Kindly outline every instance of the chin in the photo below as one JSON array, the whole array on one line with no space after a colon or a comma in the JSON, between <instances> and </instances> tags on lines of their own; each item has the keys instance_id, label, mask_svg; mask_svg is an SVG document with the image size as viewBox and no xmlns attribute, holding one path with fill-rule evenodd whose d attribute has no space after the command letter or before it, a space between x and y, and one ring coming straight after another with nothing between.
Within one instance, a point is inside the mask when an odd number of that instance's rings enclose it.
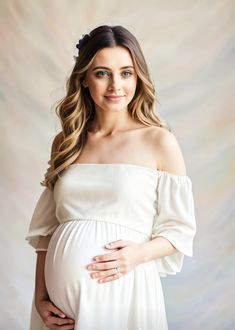
<instances>
[{"instance_id":1,"label":"chin","mask_svg":"<svg viewBox=\"0 0 235 330\"><path fill-rule=\"evenodd\" d=\"M126 104L122 105L124 104L112 103L114 104L107 104L99 106L98 105L98 109L105 110L111 110L109 109L116 111L114 110L119 111L123 111L128 108L128 105Z\"/></svg>"}]
</instances>

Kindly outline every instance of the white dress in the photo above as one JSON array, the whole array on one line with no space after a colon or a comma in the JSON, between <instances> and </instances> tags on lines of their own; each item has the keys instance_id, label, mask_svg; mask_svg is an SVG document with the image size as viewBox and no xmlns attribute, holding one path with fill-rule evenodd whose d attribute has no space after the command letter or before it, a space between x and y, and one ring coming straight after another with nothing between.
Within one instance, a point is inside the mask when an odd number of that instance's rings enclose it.
<instances>
[{"instance_id":1,"label":"white dress","mask_svg":"<svg viewBox=\"0 0 235 330\"><path fill-rule=\"evenodd\" d=\"M63 171L56 183L53 191L45 187L35 207L26 239L35 250L47 250L45 265L45 279L47 288L51 301L69 317L75 320L74 330L167 330L168 328L161 282L160 278L181 271L184 255L192 257L193 253L193 241L196 231L196 226L192 188L192 182L187 175L181 176L139 165L117 163L113 164L71 164L65 171ZM103 246L108 243L120 239L129 240L140 243L146 242L157 236L162 236L168 239L177 249L172 255L140 264L128 273L113 281L104 283L100 283L90 277L90 272L86 268L94 256L112 252ZM33 302L31 317L31 330L46 329L36 310Z\"/></svg>"}]
</instances>

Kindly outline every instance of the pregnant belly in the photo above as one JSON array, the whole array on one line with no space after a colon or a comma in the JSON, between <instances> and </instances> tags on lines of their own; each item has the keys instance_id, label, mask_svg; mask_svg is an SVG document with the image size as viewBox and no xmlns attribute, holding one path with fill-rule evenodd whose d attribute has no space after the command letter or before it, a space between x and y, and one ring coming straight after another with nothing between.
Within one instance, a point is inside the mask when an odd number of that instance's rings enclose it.
<instances>
[{"instance_id":1,"label":"pregnant belly","mask_svg":"<svg viewBox=\"0 0 235 330\"><path fill-rule=\"evenodd\" d=\"M106 284L106 288L122 284L128 289L129 283L133 276L131 271L117 281L108 282L100 285L97 280L90 278L90 271L87 270L87 265L93 261L93 257L97 255L109 253L116 250L109 250L104 247L105 244L120 239L125 239L140 243L149 240L146 235L120 225L103 221L89 220L72 220L60 225L56 230L51 238L46 257L45 266L45 279L46 285L50 298L56 306L60 308L70 317L75 318L80 307L81 299L84 306L84 302L91 304L93 297L96 301L103 301L105 292L103 285Z\"/></svg>"}]
</instances>

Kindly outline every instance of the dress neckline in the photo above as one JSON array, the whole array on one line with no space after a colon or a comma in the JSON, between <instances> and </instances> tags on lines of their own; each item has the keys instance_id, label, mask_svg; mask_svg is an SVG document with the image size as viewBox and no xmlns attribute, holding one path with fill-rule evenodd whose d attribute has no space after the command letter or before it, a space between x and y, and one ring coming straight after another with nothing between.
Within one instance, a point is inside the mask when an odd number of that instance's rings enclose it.
<instances>
[{"instance_id":1,"label":"dress neckline","mask_svg":"<svg viewBox=\"0 0 235 330\"><path fill-rule=\"evenodd\" d=\"M143 169L152 173L156 175L158 175L162 173L173 177L182 178L188 178L188 176L186 175L179 175L175 174L162 170L156 169L143 165L127 163L73 163L68 166L68 168L71 167L82 166L80 167L86 166L84 167L94 166L101 167L109 166L118 167L123 166L132 167L136 168Z\"/></svg>"}]
</instances>

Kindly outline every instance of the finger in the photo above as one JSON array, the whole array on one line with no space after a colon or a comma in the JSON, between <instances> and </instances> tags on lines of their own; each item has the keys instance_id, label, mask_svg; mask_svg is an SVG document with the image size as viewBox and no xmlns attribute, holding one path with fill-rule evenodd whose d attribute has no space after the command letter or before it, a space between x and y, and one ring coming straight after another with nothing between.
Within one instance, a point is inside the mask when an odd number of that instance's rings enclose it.
<instances>
[{"instance_id":1,"label":"finger","mask_svg":"<svg viewBox=\"0 0 235 330\"><path fill-rule=\"evenodd\" d=\"M88 267L88 269L94 271L99 270L103 271L101 270L107 270L111 269L115 267L119 267L120 266L118 262L117 264L117 260L109 262L107 262L101 263L103 262L95 263L91 264L91 268Z\"/></svg>"},{"instance_id":2,"label":"finger","mask_svg":"<svg viewBox=\"0 0 235 330\"><path fill-rule=\"evenodd\" d=\"M110 262L112 261L114 262L121 261L126 262L126 252L123 250L121 250L114 253L106 254L107 255L102 255L95 257L96 261L87 265L87 269L91 271L94 270L110 269L110 264L114 264Z\"/></svg>"},{"instance_id":3,"label":"finger","mask_svg":"<svg viewBox=\"0 0 235 330\"><path fill-rule=\"evenodd\" d=\"M54 314L59 316L63 318L67 317L66 316L64 312L63 314L63 311L62 311L52 303L50 301L49 306L49 311L53 312Z\"/></svg>"},{"instance_id":4,"label":"finger","mask_svg":"<svg viewBox=\"0 0 235 330\"><path fill-rule=\"evenodd\" d=\"M119 279L122 275L120 272L115 274L114 274L111 276L106 277L98 280L97 282L99 283L103 283L113 281Z\"/></svg>"},{"instance_id":5,"label":"finger","mask_svg":"<svg viewBox=\"0 0 235 330\"><path fill-rule=\"evenodd\" d=\"M93 260L95 260L95 262L110 261L118 259L118 258L120 254L120 252L119 251L115 251L117 252L107 253L103 255L99 255L94 257Z\"/></svg>"},{"instance_id":6,"label":"finger","mask_svg":"<svg viewBox=\"0 0 235 330\"><path fill-rule=\"evenodd\" d=\"M100 278L104 278L108 276L113 276L111 275L117 274L116 268L114 268L118 266L116 265L110 269L106 271L93 272L90 274L91 278L95 278L96 279ZM119 266L118 269L118 273L123 273L121 268Z\"/></svg>"},{"instance_id":7,"label":"finger","mask_svg":"<svg viewBox=\"0 0 235 330\"><path fill-rule=\"evenodd\" d=\"M50 313L51 312L54 314L59 316L60 317L65 318L66 316L64 312L52 303L50 301L49 306Z\"/></svg>"},{"instance_id":8,"label":"finger","mask_svg":"<svg viewBox=\"0 0 235 330\"><path fill-rule=\"evenodd\" d=\"M58 326L67 325L74 325L74 320L67 318L64 319L52 316L48 316L45 321L45 323L47 326L51 326L56 325L56 326L60 325Z\"/></svg>"},{"instance_id":9,"label":"finger","mask_svg":"<svg viewBox=\"0 0 235 330\"><path fill-rule=\"evenodd\" d=\"M66 326L59 327L58 330L74 330L74 325L64 325Z\"/></svg>"},{"instance_id":10,"label":"finger","mask_svg":"<svg viewBox=\"0 0 235 330\"><path fill-rule=\"evenodd\" d=\"M131 246L131 245L135 244L135 243L131 241L125 240L119 239L121 240L119 240L112 242L106 244L105 247L108 248L122 248L127 246Z\"/></svg>"},{"instance_id":11,"label":"finger","mask_svg":"<svg viewBox=\"0 0 235 330\"><path fill-rule=\"evenodd\" d=\"M106 261L115 260L119 252L120 251L115 251L117 252L112 252L101 255L96 256L92 259L95 260L95 262Z\"/></svg>"},{"instance_id":12,"label":"finger","mask_svg":"<svg viewBox=\"0 0 235 330\"><path fill-rule=\"evenodd\" d=\"M64 325L66 326L59 327L58 330L74 330L74 324L73 326L71 325Z\"/></svg>"},{"instance_id":13,"label":"finger","mask_svg":"<svg viewBox=\"0 0 235 330\"><path fill-rule=\"evenodd\" d=\"M52 330L74 330L74 325L65 325L61 326L53 325L52 327L51 325L49 329Z\"/></svg>"}]
</instances>

